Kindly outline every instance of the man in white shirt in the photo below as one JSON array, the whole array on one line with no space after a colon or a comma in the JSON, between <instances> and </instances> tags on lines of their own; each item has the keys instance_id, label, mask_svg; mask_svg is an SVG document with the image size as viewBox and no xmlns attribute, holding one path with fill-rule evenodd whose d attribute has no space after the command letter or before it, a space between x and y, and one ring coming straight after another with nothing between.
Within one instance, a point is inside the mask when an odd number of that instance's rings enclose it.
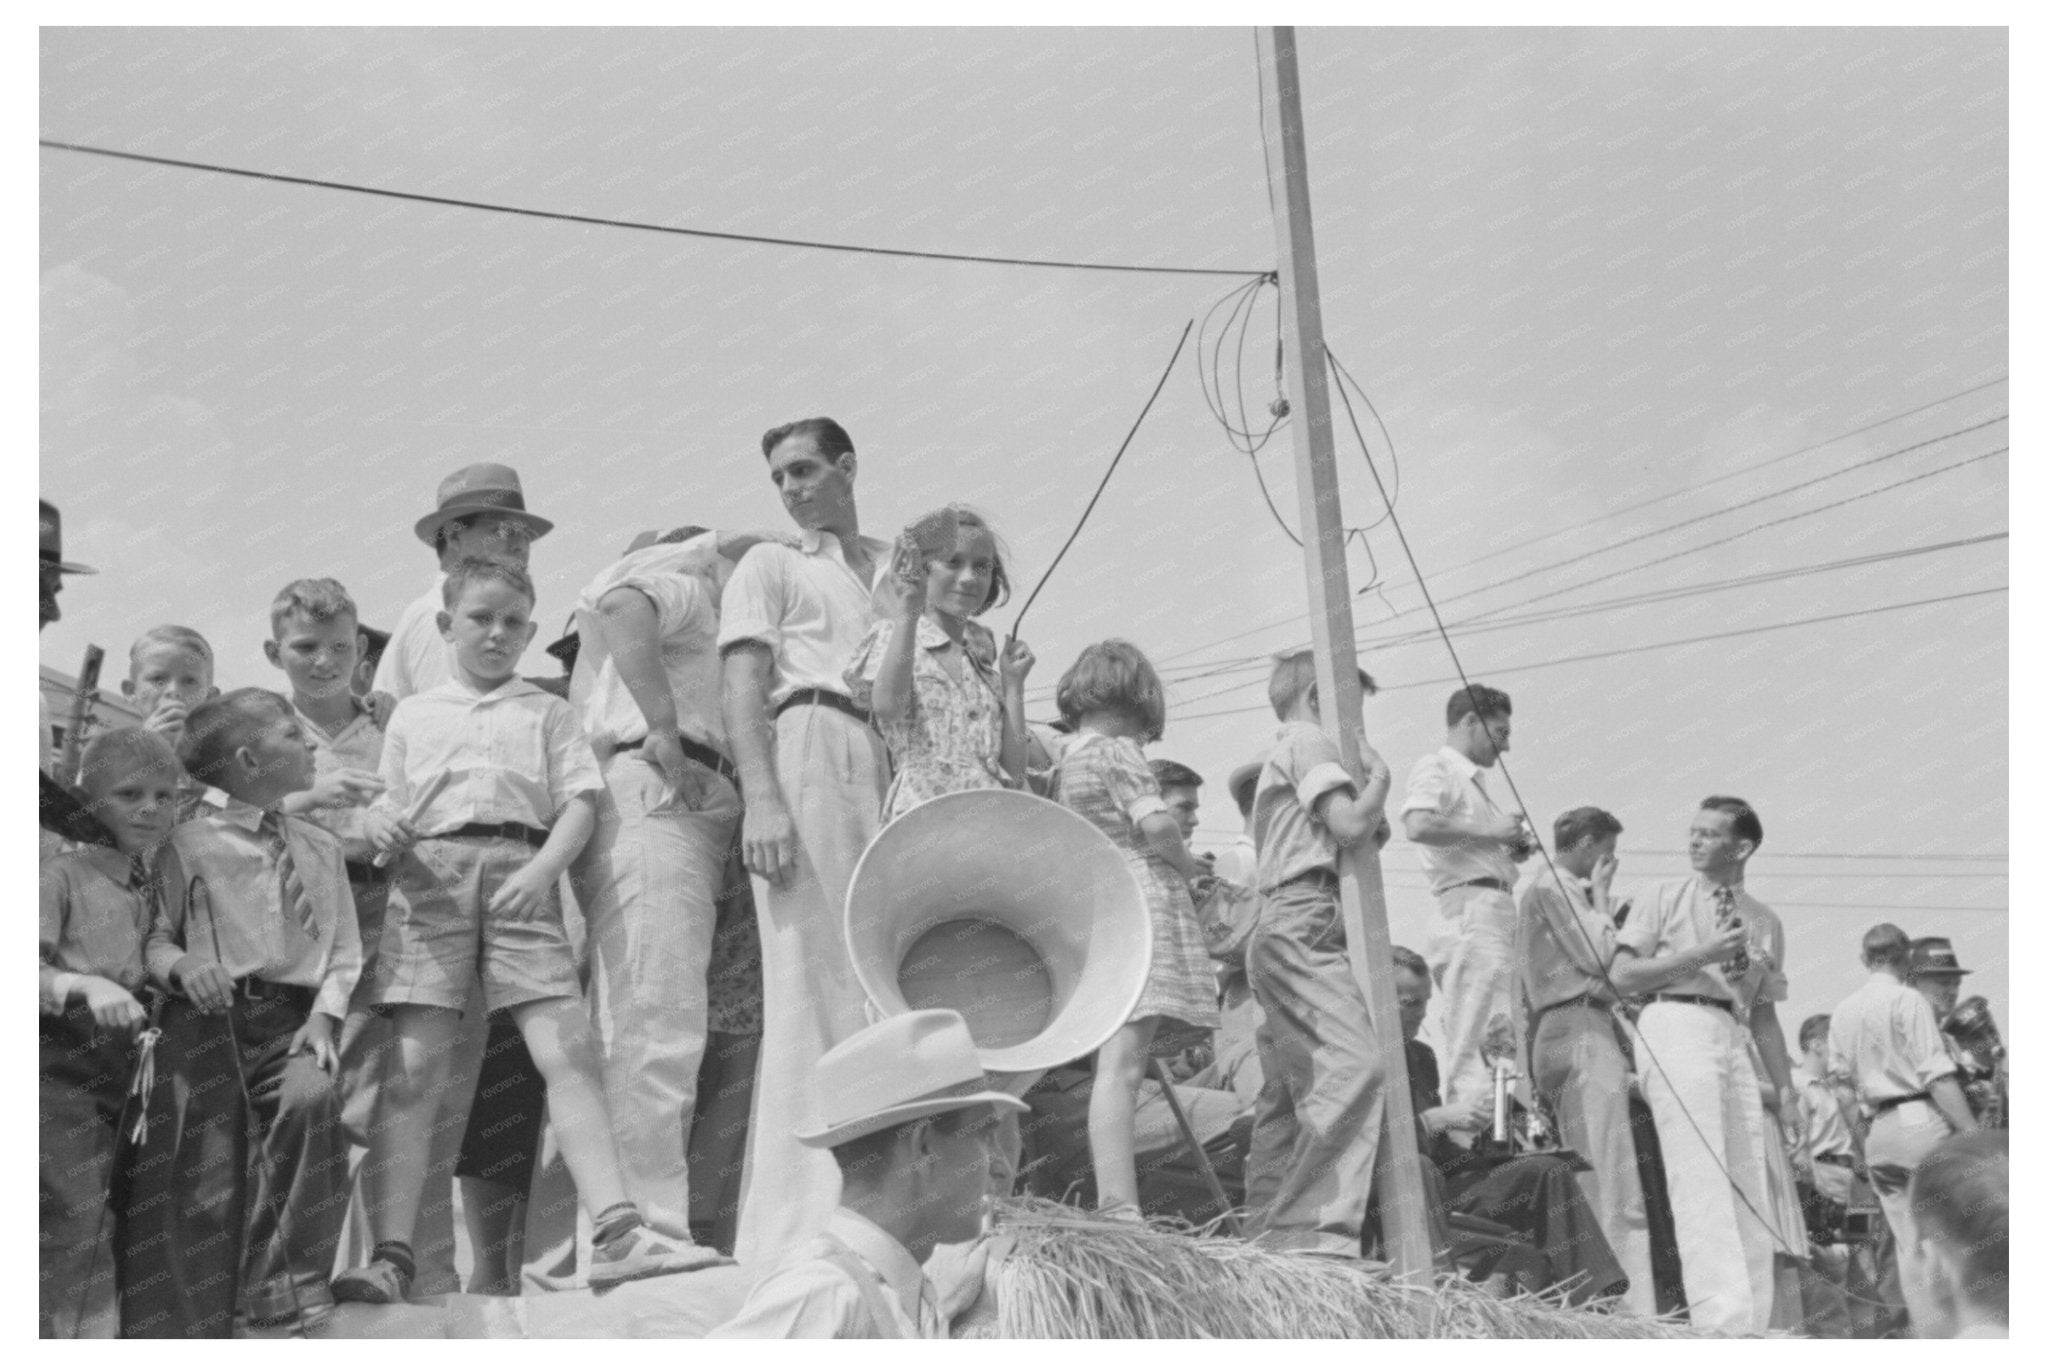
<instances>
[{"instance_id":1,"label":"man in white shirt","mask_svg":"<svg viewBox=\"0 0 2048 1365\"><path fill-rule=\"evenodd\" d=\"M1623 997L1649 995L1637 1023L1637 1066L1661 1147L1691 1321L1696 1327L1732 1335L1759 1333L1770 1327L1775 1296L1775 1229L1763 1220L1771 1206L1766 1184L1765 1143L1776 1139L1768 1130L1755 1067L1750 1059L1751 1038L1777 1095L1790 1095L1790 1061L1775 1006L1788 995L1783 924L1774 912L1746 892L1744 869L1763 839L1760 819L1748 803L1730 796L1709 796L1694 815L1688 838L1694 876L1658 885L1651 896L1636 903L1618 936L1609 978Z\"/></svg>"},{"instance_id":2,"label":"man in white shirt","mask_svg":"<svg viewBox=\"0 0 2048 1365\"><path fill-rule=\"evenodd\" d=\"M629 553L598 575L577 600L578 655L570 695L605 778L594 835L570 874L587 922L593 976L593 1012L604 1053L604 1081L627 1191L652 1226L673 1237L689 1238L690 1192L684 1142L695 1115L697 1079L706 1048L709 1005L707 971L728 853L738 828L741 806L720 706L719 602L732 562L756 538L736 538L732 549L718 533L688 527Z\"/></svg>"},{"instance_id":3,"label":"man in white shirt","mask_svg":"<svg viewBox=\"0 0 2048 1365\"><path fill-rule=\"evenodd\" d=\"M1024 1103L996 1089L984 1072L963 1018L952 1010L910 1011L865 1028L823 1055L808 1078L817 1116L796 1136L807 1148L827 1153L844 1176L843 1194L816 1235L755 1286L738 1315L710 1336L753 1339L948 1338L950 1321L979 1297L985 1252L946 1259L947 1270L934 1270L934 1252L981 1235L997 1115L1025 1112Z\"/></svg>"},{"instance_id":4,"label":"man in white shirt","mask_svg":"<svg viewBox=\"0 0 2048 1365\"><path fill-rule=\"evenodd\" d=\"M1870 1123L1864 1146L1872 1184L1896 1240L1906 1236L1907 1182L1915 1165L1952 1132L1971 1132L1976 1126L1962 1091L1955 1064L1942 1037L1932 1005L1903 979L1910 962L1910 941L1898 927L1880 923L1865 934L1861 952L1871 976L1833 1011L1828 1038L1828 1071L1848 1081Z\"/></svg>"},{"instance_id":5,"label":"man in white shirt","mask_svg":"<svg viewBox=\"0 0 2048 1365\"><path fill-rule=\"evenodd\" d=\"M1534 851L1525 826L1488 788L1484 776L1510 748L1511 704L1506 693L1478 684L1453 692L1446 709L1447 730L1445 746L1414 764L1401 808L1403 826L1429 876L1438 914L1425 954L1444 997L1444 1088L1447 1105L1469 1106L1491 1090L1491 1076L1481 1048L1494 1017L1510 1015L1517 913L1513 896L1517 864Z\"/></svg>"},{"instance_id":6,"label":"man in white shirt","mask_svg":"<svg viewBox=\"0 0 2048 1365\"><path fill-rule=\"evenodd\" d=\"M762 945L764 1020L746 1195L741 1211L736 1254L741 1263L777 1258L815 1234L838 1199L839 1173L827 1153L800 1145L792 1134L811 1117L810 1075L820 1056L866 1024L865 1002L842 935L845 895L856 862L877 831L890 768L882 740L844 690L843 669L875 617L877 589L888 582L889 543L861 535L854 488L858 460L845 430L829 418L812 418L774 428L763 437L763 451L786 508L802 532L801 545L759 544L743 557L723 595L719 630L725 727L744 797L743 854L753 876Z\"/></svg>"}]
</instances>

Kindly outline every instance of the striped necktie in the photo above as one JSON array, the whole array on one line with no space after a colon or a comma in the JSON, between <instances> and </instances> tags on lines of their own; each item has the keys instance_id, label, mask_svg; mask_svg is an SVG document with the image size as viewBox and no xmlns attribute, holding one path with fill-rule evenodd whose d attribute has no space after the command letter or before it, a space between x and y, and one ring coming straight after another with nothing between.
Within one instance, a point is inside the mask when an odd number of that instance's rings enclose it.
<instances>
[{"instance_id":1,"label":"striped necktie","mask_svg":"<svg viewBox=\"0 0 2048 1365\"><path fill-rule=\"evenodd\" d=\"M298 923L307 937L317 942L320 938L312 901L301 880L284 833L282 814L276 811L268 811L264 815L258 828L275 863L279 879L281 902L287 915Z\"/></svg>"},{"instance_id":2,"label":"striped necktie","mask_svg":"<svg viewBox=\"0 0 2048 1365\"><path fill-rule=\"evenodd\" d=\"M1736 893L1732 887L1723 885L1715 888L1713 894L1716 927L1721 930L1744 927L1736 908ZM1749 955L1745 947L1737 950L1736 954L1724 963L1724 974L1732 985L1748 974L1751 964Z\"/></svg>"}]
</instances>

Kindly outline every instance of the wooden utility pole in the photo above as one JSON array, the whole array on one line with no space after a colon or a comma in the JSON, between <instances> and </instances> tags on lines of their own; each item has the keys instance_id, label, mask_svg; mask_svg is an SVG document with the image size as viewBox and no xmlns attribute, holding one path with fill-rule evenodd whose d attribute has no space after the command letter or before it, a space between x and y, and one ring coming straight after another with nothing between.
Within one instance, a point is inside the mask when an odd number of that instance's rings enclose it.
<instances>
[{"instance_id":1,"label":"wooden utility pole","mask_svg":"<svg viewBox=\"0 0 2048 1365\"><path fill-rule=\"evenodd\" d=\"M1293 360L1288 372L1304 555L1310 602L1321 717L1339 745L1343 762L1356 778L1361 774L1362 707L1329 401L1294 29L1288 26L1260 29L1265 95L1262 117L1279 254L1283 339ZM1385 1099L1376 1181L1385 1233L1398 1274L1420 1281L1432 1275L1433 1259L1414 1116L1394 985L1385 897L1377 850L1370 845L1339 854L1341 897L1352 967L1367 1003L1382 1059Z\"/></svg>"}]
</instances>

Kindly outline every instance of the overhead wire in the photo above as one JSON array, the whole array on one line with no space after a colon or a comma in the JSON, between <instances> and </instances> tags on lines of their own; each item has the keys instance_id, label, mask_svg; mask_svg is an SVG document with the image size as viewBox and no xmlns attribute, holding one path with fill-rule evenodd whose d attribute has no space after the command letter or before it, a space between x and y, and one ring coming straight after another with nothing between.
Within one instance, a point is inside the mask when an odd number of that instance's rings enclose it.
<instances>
[{"instance_id":1,"label":"overhead wire","mask_svg":"<svg viewBox=\"0 0 2048 1365\"><path fill-rule=\"evenodd\" d=\"M1500 676L1743 637L1808 626L1997 595L2009 591L2007 584L1992 588L1773 623L1752 627L1520 664L1487 668L1487 676ZM1175 717L1177 722L1219 718L1267 710L1263 705L1252 705ZM1459 674L1379 686L1379 692L1387 693L1463 680Z\"/></svg>"},{"instance_id":2,"label":"overhead wire","mask_svg":"<svg viewBox=\"0 0 2048 1365\"><path fill-rule=\"evenodd\" d=\"M1780 453L1707 480L1698 485L1661 494L1626 507L1590 514L1565 530L1574 531L1677 497L1734 477L1739 477L1913 416L2006 381L2005 375L1932 401L1823 440ZM1254 626L1161 656L1160 663L1170 663L1197 652L1270 630L1280 629L1308 619L1306 612ZM1457 573L1499 556L1504 550L1494 550L1452 566L1444 573ZM1667 526L1666 531L1675 531L1695 523L1696 518L1686 518ZM1547 533L1507 548L1521 548L1552 537ZM1486 586L1499 586L1527 575L1516 575L1514 579L1502 579ZM1546 564L1529 572L1542 572L1550 566ZM1960 433L1951 430L1949 437Z\"/></svg>"},{"instance_id":3,"label":"overhead wire","mask_svg":"<svg viewBox=\"0 0 2048 1365\"><path fill-rule=\"evenodd\" d=\"M842 253L962 263L1141 274L1222 277L1265 276L1271 271L1029 258L866 245L746 233L547 210L214 163L156 155L41 137L38 145L46 149L239 178L536 219L712 240Z\"/></svg>"},{"instance_id":4,"label":"overhead wire","mask_svg":"<svg viewBox=\"0 0 2048 1365\"><path fill-rule=\"evenodd\" d=\"M1756 586L1760 586L2008 540L2010 532L1999 532L1776 570L1771 570L1705 583L1652 590L1491 620L1473 618L1452 623L1452 631L1461 637L1626 610ZM1264 655L1203 671L1162 676L1172 687L1242 673L1255 674L1250 679L1180 699L1182 705L1261 685L1271 657ZM1407 647L1434 640L1434 632L1422 628L1382 637L1357 636L1356 648L1382 651Z\"/></svg>"},{"instance_id":5,"label":"overhead wire","mask_svg":"<svg viewBox=\"0 0 2048 1365\"><path fill-rule=\"evenodd\" d=\"M1797 1252L1775 1228L1717 1152L1691 1110L1676 1093L1662 1060L1639 1029L1633 1030L1636 1049L1663 1078L1671 1103L1683 1117L1735 1195L1787 1254L1797 1256ZM1388 510L1395 534L1461 686L1470 692L1472 685L1413 551L1375 467L1368 460L1368 468ZM1495 752L1495 762L1524 821L1534 824L1527 805L1485 714L1477 715ZM1584 924L1575 915L1572 919L1600 971L1601 977L1615 1002L1630 998L1618 988ZM1560 893L1567 895L1564 880L1547 846L1539 839L1533 841ZM1763 1173L1758 1172L1760 1186Z\"/></svg>"}]
</instances>

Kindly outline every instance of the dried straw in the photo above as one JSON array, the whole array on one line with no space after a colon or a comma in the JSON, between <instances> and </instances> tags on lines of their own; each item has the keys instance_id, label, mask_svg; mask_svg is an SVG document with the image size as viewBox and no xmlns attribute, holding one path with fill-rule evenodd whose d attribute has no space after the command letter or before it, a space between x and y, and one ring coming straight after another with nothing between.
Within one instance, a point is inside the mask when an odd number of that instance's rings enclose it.
<instances>
[{"instance_id":1,"label":"dried straw","mask_svg":"<svg viewBox=\"0 0 2048 1365\"><path fill-rule=\"evenodd\" d=\"M1682 1323L1570 1307L1555 1293L1498 1297L1459 1276L1443 1276L1426 1288L1402 1283L1381 1263L1268 1251L1225 1236L1196 1236L1184 1225L1106 1221L1062 1204L1020 1199L1002 1204L998 1234L1004 1244L987 1271L994 1307L966 1325L965 1336L1064 1339L1309 1338L1668 1339L1704 1336Z\"/></svg>"}]
</instances>

